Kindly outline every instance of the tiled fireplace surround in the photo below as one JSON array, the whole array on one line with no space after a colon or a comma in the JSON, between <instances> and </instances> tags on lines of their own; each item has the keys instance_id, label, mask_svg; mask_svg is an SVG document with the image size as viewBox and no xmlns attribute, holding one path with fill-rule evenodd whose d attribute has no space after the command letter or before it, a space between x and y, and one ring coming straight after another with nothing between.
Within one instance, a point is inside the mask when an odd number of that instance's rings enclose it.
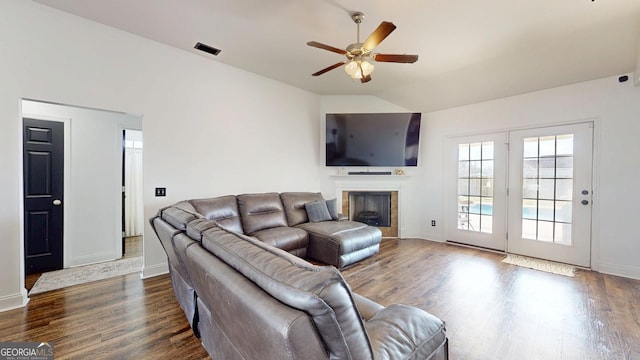
<instances>
[{"instance_id":1,"label":"tiled fireplace surround","mask_svg":"<svg viewBox=\"0 0 640 360\"><path fill-rule=\"evenodd\" d=\"M338 202L338 207L343 214L349 214L349 192L391 192L391 227L380 227L383 237L401 237L403 228L402 213L402 204L407 202L402 200L406 192L402 191L404 186L401 182L381 181L374 179L370 181L360 178L357 179L343 179L335 182L336 194Z\"/></svg>"}]
</instances>

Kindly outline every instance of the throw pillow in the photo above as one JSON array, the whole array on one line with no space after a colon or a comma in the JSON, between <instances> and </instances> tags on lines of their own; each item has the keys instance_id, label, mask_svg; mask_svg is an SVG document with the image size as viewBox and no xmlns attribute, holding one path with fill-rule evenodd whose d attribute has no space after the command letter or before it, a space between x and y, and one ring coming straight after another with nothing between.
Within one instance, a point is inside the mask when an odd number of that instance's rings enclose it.
<instances>
[{"instance_id":1,"label":"throw pillow","mask_svg":"<svg viewBox=\"0 0 640 360\"><path fill-rule=\"evenodd\" d=\"M333 220L329 212L325 201L315 201L317 202L306 203L305 208L310 222L317 222Z\"/></svg>"},{"instance_id":2,"label":"throw pillow","mask_svg":"<svg viewBox=\"0 0 640 360\"><path fill-rule=\"evenodd\" d=\"M328 209L330 215L333 220L339 220L339 213L337 207L337 200L338 199L334 198L333 199L327 200L325 202Z\"/></svg>"}]
</instances>

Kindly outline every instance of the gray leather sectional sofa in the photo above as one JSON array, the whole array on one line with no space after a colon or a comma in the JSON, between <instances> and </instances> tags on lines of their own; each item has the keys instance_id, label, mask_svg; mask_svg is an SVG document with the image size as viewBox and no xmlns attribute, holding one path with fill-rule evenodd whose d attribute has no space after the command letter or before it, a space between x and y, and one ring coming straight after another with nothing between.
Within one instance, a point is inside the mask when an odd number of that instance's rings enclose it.
<instances>
[{"instance_id":1,"label":"gray leather sectional sofa","mask_svg":"<svg viewBox=\"0 0 640 360\"><path fill-rule=\"evenodd\" d=\"M185 201L160 210L151 223L167 254L174 292L195 333L213 359L448 359L448 344L443 321L418 308L396 304L385 307L352 292L337 267L352 263L363 256L360 252L373 246L377 253L380 240L369 242L377 234L355 223L353 228L348 226L349 222L331 220L325 221L332 231L311 226L306 242L299 225L316 223L307 220L305 200L316 203L321 194L303 193L276 194L282 199L287 224L301 223L279 230L264 231L286 226L259 227L257 218L271 225L280 225L282 221L274 207L274 193ZM316 266L300 258L314 251L324 253L337 266ZM340 248L349 239L343 234L352 232L357 242L349 245L349 252ZM311 244L321 240L333 242L328 248L313 249ZM234 213L233 198L237 201L238 211ZM248 221L242 219L243 214L250 217ZM260 207L258 199L266 201ZM365 250L365 255L374 250Z\"/></svg>"},{"instance_id":2,"label":"gray leather sectional sofa","mask_svg":"<svg viewBox=\"0 0 640 360\"><path fill-rule=\"evenodd\" d=\"M192 213L197 217L213 221L226 230L250 236L300 257L314 259L341 268L378 253L381 239L380 229L358 222L340 219L340 221L317 221L318 219L309 219L307 207L314 204L326 206L322 194L310 192L288 192L286 193L266 193L230 195L213 198L183 201L172 206ZM339 217L335 205L327 207L326 217L320 219L335 220ZM332 207L335 213L332 217L328 207Z\"/></svg>"}]
</instances>

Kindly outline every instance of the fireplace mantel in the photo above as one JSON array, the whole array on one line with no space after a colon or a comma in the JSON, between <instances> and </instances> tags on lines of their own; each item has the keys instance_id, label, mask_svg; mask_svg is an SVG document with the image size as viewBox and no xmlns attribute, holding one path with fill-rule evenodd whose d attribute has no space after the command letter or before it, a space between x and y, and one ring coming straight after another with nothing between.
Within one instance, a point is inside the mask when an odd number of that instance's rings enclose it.
<instances>
[{"instance_id":1,"label":"fireplace mantel","mask_svg":"<svg viewBox=\"0 0 640 360\"><path fill-rule=\"evenodd\" d=\"M369 180L388 179L392 178L395 182L399 180L402 181L402 178L409 178L413 176L406 174L401 175L389 174L391 175L368 174L360 174L356 175L350 174L332 174L328 176L333 178L348 179L352 179L355 181L359 181L369 179Z\"/></svg>"}]
</instances>

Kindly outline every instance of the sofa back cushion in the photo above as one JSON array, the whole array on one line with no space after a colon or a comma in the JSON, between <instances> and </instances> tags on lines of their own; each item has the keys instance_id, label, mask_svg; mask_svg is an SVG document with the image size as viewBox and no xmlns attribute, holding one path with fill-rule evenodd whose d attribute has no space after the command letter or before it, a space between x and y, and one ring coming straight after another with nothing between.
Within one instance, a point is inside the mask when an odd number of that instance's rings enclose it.
<instances>
[{"instance_id":1,"label":"sofa back cushion","mask_svg":"<svg viewBox=\"0 0 640 360\"><path fill-rule=\"evenodd\" d=\"M287 218L288 226L292 227L309 221L307 212L305 208L305 204L324 200L321 193L305 192L287 192L279 194L282 201Z\"/></svg>"},{"instance_id":2,"label":"sofa back cushion","mask_svg":"<svg viewBox=\"0 0 640 360\"><path fill-rule=\"evenodd\" d=\"M203 233L202 245L212 253L279 301L288 306L306 312L311 318L329 354L329 359L373 359L372 350L361 319L349 288L337 269L329 266L323 267L313 265L284 251L243 235L230 233L220 229L212 228Z\"/></svg>"},{"instance_id":3,"label":"sofa back cushion","mask_svg":"<svg viewBox=\"0 0 640 360\"><path fill-rule=\"evenodd\" d=\"M236 197L232 195L203 199L195 199L189 201L196 211L207 219L215 221L220 226L230 231L241 233L243 233Z\"/></svg>"},{"instance_id":4,"label":"sofa back cushion","mask_svg":"<svg viewBox=\"0 0 640 360\"><path fill-rule=\"evenodd\" d=\"M250 235L257 231L267 229L278 227L287 227L286 217L283 206L278 193L261 193L259 194L243 194L237 196L238 204L238 208L240 215L244 234Z\"/></svg>"}]
</instances>

